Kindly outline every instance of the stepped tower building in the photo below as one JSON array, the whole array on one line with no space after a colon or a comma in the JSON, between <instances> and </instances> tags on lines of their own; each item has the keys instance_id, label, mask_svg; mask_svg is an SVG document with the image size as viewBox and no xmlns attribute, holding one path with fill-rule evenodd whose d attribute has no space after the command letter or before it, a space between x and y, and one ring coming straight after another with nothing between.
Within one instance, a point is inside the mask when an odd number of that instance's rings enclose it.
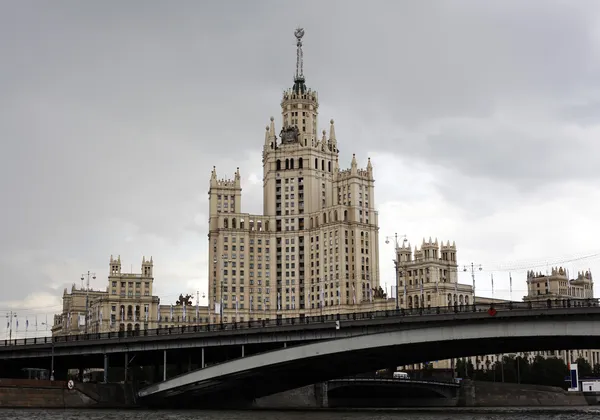
<instances>
[{"instance_id":1,"label":"stepped tower building","mask_svg":"<svg viewBox=\"0 0 600 420\"><path fill-rule=\"evenodd\" d=\"M266 128L262 155L263 171L263 215L251 215L241 211L241 180L238 168L233 179L218 179L216 168L212 170L209 193L210 210L209 247L209 301L214 322L226 322L282 318L360 310L355 305L376 305L383 295L379 287L378 219L375 208L373 166L368 158L366 168L361 169L354 154L349 169L340 170L338 145L333 119L329 123L329 131L318 132L318 113L319 105L317 92L307 87L303 71L302 28L295 31L297 46L297 61L293 87L283 92L281 103L281 129L277 132L275 117L271 117Z\"/></svg>"}]
</instances>

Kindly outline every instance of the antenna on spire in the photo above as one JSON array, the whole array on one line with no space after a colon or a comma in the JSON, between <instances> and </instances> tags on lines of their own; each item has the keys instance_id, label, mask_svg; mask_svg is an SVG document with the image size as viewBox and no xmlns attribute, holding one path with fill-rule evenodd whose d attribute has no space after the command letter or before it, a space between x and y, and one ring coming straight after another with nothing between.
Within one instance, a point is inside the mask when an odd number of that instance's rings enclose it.
<instances>
[{"instance_id":1,"label":"antenna on spire","mask_svg":"<svg viewBox=\"0 0 600 420\"><path fill-rule=\"evenodd\" d=\"M303 70L303 58L302 43L302 39L304 35L304 29L299 27L295 30L294 34L297 40L297 54L296 73L295 77L298 81L298 79L304 79Z\"/></svg>"}]
</instances>

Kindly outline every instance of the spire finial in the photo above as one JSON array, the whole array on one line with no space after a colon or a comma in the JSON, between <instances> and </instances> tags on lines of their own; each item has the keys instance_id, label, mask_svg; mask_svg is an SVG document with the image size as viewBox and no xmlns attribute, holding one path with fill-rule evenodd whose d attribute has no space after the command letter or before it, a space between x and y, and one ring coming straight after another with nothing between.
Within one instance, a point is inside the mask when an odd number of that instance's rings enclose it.
<instances>
[{"instance_id":1,"label":"spire finial","mask_svg":"<svg viewBox=\"0 0 600 420\"><path fill-rule=\"evenodd\" d=\"M334 120L332 118L330 121L330 140L334 145L336 142L336 137L334 124Z\"/></svg>"},{"instance_id":2,"label":"spire finial","mask_svg":"<svg viewBox=\"0 0 600 420\"><path fill-rule=\"evenodd\" d=\"M297 55L296 72L296 76L295 74L296 79L304 79L303 70L303 58L302 43L302 39L304 35L304 29L299 27L295 30L294 34L297 40Z\"/></svg>"},{"instance_id":3,"label":"spire finial","mask_svg":"<svg viewBox=\"0 0 600 420\"><path fill-rule=\"evenodd\" d=\"M302 38L304 35L304 29L299 27L295 30L294 34L297 40L297 54L296 73L294 79L294 83L293 92L298 95L306 92L306 88L305 81L303 73L303 59L302 42Z\"/></svg>"}]
</instances>

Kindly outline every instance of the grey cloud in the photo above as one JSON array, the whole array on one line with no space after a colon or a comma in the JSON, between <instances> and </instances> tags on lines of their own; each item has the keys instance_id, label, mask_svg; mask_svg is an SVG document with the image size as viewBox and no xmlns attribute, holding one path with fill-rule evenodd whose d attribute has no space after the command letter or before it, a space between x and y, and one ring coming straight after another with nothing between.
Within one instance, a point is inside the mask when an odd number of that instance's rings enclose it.
<instances>
[{"instance_id":1,"label":"grey cloud","mask_svg":"<svg viewBox=\"0 0 600 420\"><path fill-rule=\"evenodd\" d=\"M305 26L305 69L308 85L320 91L322 130L334 116L342 152L341 167L348 166L353 151L360 157L370 150L392 153L462 171L462 175L506 180L517 185L553 182L563 176L582 177L591 174L592 146L567 147L565 134L551 135L518 123L487 131L471 121L486 125L499 109L510 109L516 102L531 105L550 102L566 111L555 116L559 123L594 126L593 104L598 102L597 64L591 23L599 14L594 3L535 2L382 2L303 2L299 9L284 2L169 2L147 1L82 3L74 1L55 2L51 5L22 1L4 5L0 18L0 56L2 60L2 82L0 86L0 192L4 199L1 212L0 271L19 280L20 288L2 296L1 300L22 297L35 290L54 290L52 285L71 284L89 265L105 271L109 253L132 255L164 253L155 259L169 265L170 252L195 253L181 273L173 266L161 266L160 273L173 278L173 288L190 279L190 271L198 270L196 278L205 279L206 217L208 181L213 164L220 175L231 176L238 165L244 178L243 211L261 212L260 185L250 186L248 175L262 172L259 155L269 115L278 116L281 90L291 86L295 62L294 26ZM442 121L464 121L434 133ZM559 165L563 160L584 162L567 170ZM58 261L72 261L58 270L43 268ZM377 190L378 197L390 196L389 191Z\"/></svg>"}]
</instances>

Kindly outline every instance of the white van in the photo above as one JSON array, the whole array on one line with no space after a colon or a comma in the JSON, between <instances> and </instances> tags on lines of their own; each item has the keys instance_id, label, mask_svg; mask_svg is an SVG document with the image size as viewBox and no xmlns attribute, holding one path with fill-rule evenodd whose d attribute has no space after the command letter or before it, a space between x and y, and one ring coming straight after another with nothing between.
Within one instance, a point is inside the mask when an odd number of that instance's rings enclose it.
<instances>
[{"instance_id":1,"label":"white van","mask_svg":"<svg viewBox=\"0 0 600 420\"><path fill-rule=\"evenodd\" d=\"M409 376L406 372L400 372L398 371L393 373L393 379L410 379Z\"/></svg>"}]
</instances>

